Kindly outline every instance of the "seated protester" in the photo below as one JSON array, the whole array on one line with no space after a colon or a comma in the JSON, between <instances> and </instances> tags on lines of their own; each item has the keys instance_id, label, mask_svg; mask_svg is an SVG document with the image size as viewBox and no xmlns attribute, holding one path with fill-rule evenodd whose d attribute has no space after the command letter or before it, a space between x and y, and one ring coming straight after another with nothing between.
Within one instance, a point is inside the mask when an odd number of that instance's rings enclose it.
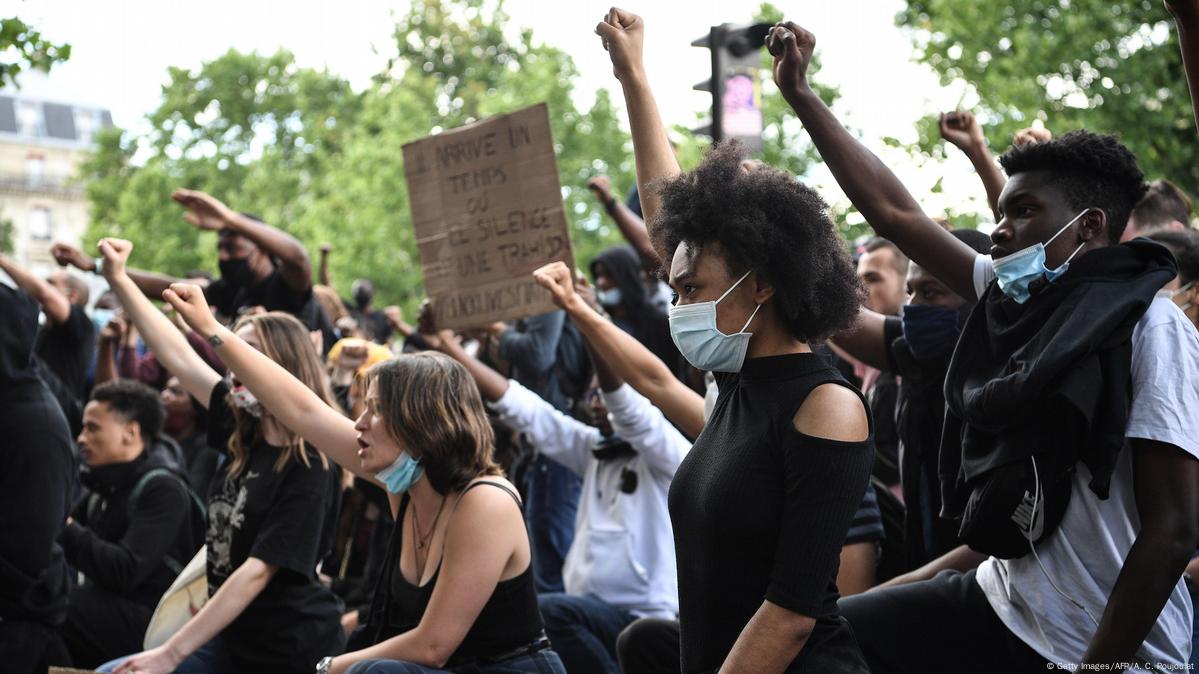
<instances>
[{"instance_id":1,"label":"seated protester","mask_svg":"<svg viewBox=\"0 0 1199 674\"><path fill-rule=\"evenodd\" d=\"M564 413L570 414L587 389L591 380L591 366L580 336L560 310L529 317L498 330L495 355L511 366L511 377ZM580 478L562 465L527 447L523 447L522 459L516 473L526 496L525 514L533 547L534 575L538 592L564 592L562 566L572 542L581 486Z\"/></svg>"},{"instance_id":2,"label":"seated protester","mask_svg":"<svg viewBox=\"0 0 1199 674\"><path fill-rule=\"evenodd\" d=\"M716 404L718 390L713 381L706 398L701 398L672 375L667 367L641 344L588 307L589 287L579 283L570 292L571 273L565 265L550 265L535 272L535 278L553 293L555 302L563 307L597 354L596 359L613 359L611 366L617 377L627 378L630 386L647 397L686 435L699 437ZM883 534L879 505L875 490L868 488L854 515L840 549L836 586L842 596L864 591L873 585L880 540ZM616 649L621 672L678 672L680 667L679 622L673 619L655 618L639 618L621 632ZM825 350L814 350L822 365L832 366Z\"/></svg>"},{"instance_id":3,"label":"seated protester","mask_svg":"<svg viewBox=\"0 0 1199 674\"><path fill-rule=\"evenodd\" d=\"M208 443L225 455L208 492L207 571L210 598L203 608L161 646L104 667L107 671L160 673L171 672L309 672L320 655L341 650L346 638L340 624L341 602L318 581L315 566L331 545L340 487L337 470L297 435L292 428L265 412L243 386L220 377L189 347L182 333L137 288L123 267L133 246L127 241L104 239L100 244L106 278L146 342L192 397L208 407ZM320 362L306 328L288 314L273 312L242 319L236 327L240 334L302 379L307 390L331 400Z\"/></svg>"},{"instance_id":4,"label":"seated protester","mask_svg":"<svg viewBox=\"0 0 1199 674\"><path fill-rule=\"evenodd\" d=\"M769 36L776 80L840 184L871 225L957 294L980 302L964 325L945 380L947 411L941 451L943 514L962 517L961 539L991 557L960 548L890 586L844 600L841 605L874 672L961 672L964 663L977 672L1043 671L1055 663L1068 667L1150 662L1161 668L1181 668L1189 655L1191 608L1180 576L1199 538L1199 426L1192 411L1199 405L1199 337L1175 306L1153 294L1176 273L1167 250L1143 239L1117 245L1131 210L1144 192L1143 178L1131 153L1113 138L1082 131L1011 150L1000 159L1009 177L997 204L1002 218L993 234L992 258L978 253L928 219L890 170L845 130L807 84L806 71L815 37L793 23L776 26Z\"/></svg>"},{"instance_id":5,"label":"seated protester","mask_svg":"<svg viewBox=\"0 0 1199 674\"><path fill-rule=\"evenodd\" d=\"M600 358L594 360L601 388L593 400L594 425L585 424L554 409L548 402L465 353L450 331L442 331L429 339L471 372L486 402L504 425L522 434L540 452L581 476L583 483L573 542L562 569L566 593L542 593L538 599L548 635L571 674L618 673L615 651L617 635L637 617L675 618L678 607L675 556L666 499L672 477L691 444L653 405L616 377Z\"/></svg>"},{"instance_id":6,"label":"seated protester","mask_svg":"<svg viewBox=\"0 0 1199 674\"><path fill-rule=\"evenodd\" d=\"M904 552L900 570L904 572L915 569L959 546L956 523L940 518L941 506L938 460L945 404L943 389L945 375L960 329L975 303L959 296L913 261L909 265L906 282L910 297L900 316L886 316L863 307L854 326L833 338L837 346L867 365L899 375L895 425L898 432L901 481L906 512L904 520ZM949 232L980 254L990 249L990 238L979 230L961 229Z\"/></svg>"},{"instance_id":7,"label":"seated protester","mask_svg":"<svg viewBox=\"0 0 1199 674\"><path fill-rule=\"evenodd\" d=\"M88 492L77 504L60 539L67 562L85 578L71 592L67 620L59 630L69 650L75 666L91 668L140 648L157 602L204 541L205 512L187 483L187 478L149 449L163 424L164 412L156 392L143 384L124 379L98 385L84 411L84 428L77 441L83 461L82 481Z\"/></svg>"},{"instance_id":8,"label":"seated protester","mask_svg":"<svg viewBox=\"0 0 1199 674\"><path fill-rule=\"evenodd\" d=\"M163 433L173 439L180 448L189 483L196 494L207 495L213 478L222 460L222 453L208 445L208 416L206 406L189 394L178 377L171 376L159 396L165 412Z\"/></svg>"},{"instance_id":9,"label":"seated protester","mask_svg":"<svg viewBox=\"0 0 1199 674\"><path fill-rule=\"evenodd\" d=\"M1147 238L1163 245L1171 251L1178 266L1178 275L1159 291L1159 296L1169 299L1179 306L1190 322L1199 328L1199 231L1190 230L1160 231L1149 234Z\"/></svg>"},{"instance_id":10,"label":"seated protester","mask_svg":"<svg viewBox=\"0 0 1199 674\"><path fill-rule=\"evenodd\" d=\"M34 353L62 385L66 393L77 401L86 400L86 376L93 357L95 345L95 329L85 310L89 297L87 285L77 277L62 271L56 272L45 281L19 266L7 256L0 254L0 269L8 274L17 285L37 301L47 319L38 334Z\"/></svg>"},{"instance_id":11,"label":"seated protester","mask_svg":"<svg viewBox=\"0 0 1199 674\"><path fill-rule=\"evenodd\" d=\"M1164 231L1178 231L1190 229L1192 201L1180 188L1167 180L1156 180L1149 185L1146 193L1133 209L1126 228L1121 237L1122 242L1141 236L1149 236L1154 233Z\"/></svg>"},{"instance_id":12,"label":"seated protester","mask_svg":"<svg viewBox=\"0 0 1199 674\"><path fill-rule=\"evenodd\" d=\"M39 304L29 295L0 281L0 403L0 435L3 439L0 455L0 663L4 671L13 674L42 674L51 665L70 665L70 658L56 630L66 617L69 585L62 550L57 541L66 521L77 474L68 425L60 406L39 378L31 363L38 326Z\"/></svg>"},{"instance_id":13,"label":"seated protester","mask_svg":"<svg viewBox=\"0 0 1199 674\"><path fill-rule=\"evenodd\" d=\"M250 215L236 212L219 200L203 192L180 189L171 194L173 199L187 210L183 219L200 229L218 232L217 252L220 278L205 285L208 298L222 315L231 320L236 319L247 309L261 307L268 311L283 311L296 317L310 330L321 330L324 352L336 341L333 326L313 294L312 266L306 248L292 236ZM153 273L129 269L127 273L147 297L158 299L166 288L179 279ZM98 273L94 259L69 246L57 244L52 251L61 264L70 264L83 270Z\"/></svg>"},{"instance_id":14,"label":"seated protester","mask_svg":"<svg viewBox=\"0 0 1199 674\"><path fill-rule=\"evenodd\" d=\"M533 583L529 541L515 489L504 479L492 456L494 438L477 388L462 365L441 354L426 353L402 356L376 365L369 373L366 409L356 423L346 418L328 401L216 321L198 287L178 283L164 295L196 331L217 345L218 353L267 414L299 433L355 474L387 488L396 526L370 614L350 652L319 660L316 671L351 674L456 670L491 672L563 673L562 665L544 635Z\"/></svg>"},{"instance_id":15,"label":"seated protester","mask_svg":"<svg viewBox=\"0 0 1199 674\"><path fill-rule=\"evenodd\" d=\"M653 297L647 292L647 279L641 259L633 248L627 245L608 247L597 254L590 266L598 300L617 326L632 335L672 369L678 378L686 380L688 373L686 360L682 358L670 334L667 310L655 304Z\"/></svg>"}]
</instances>

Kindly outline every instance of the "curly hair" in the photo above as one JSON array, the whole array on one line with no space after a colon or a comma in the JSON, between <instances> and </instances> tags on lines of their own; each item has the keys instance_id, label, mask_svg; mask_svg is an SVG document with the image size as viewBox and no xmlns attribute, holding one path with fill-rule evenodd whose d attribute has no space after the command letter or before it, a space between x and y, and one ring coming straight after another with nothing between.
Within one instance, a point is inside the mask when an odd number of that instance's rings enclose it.
<instances>
[{"instance_id":1,"label":"curly hair","mask_svg":"<svg viewBox=\"0 0 1199 674\"><path fill-rule=\"evenodd\" d=\"M1145 194L1147 189L1143 174L1137 166L1135 157L1115 136L1079 130L1070 132L1046 142L1034 143L1010 149L998 159L1009 177L1025 172L1041 170L1053 173L1056 182L1062 189L1070 207L1077 211L1087 208L1097 207L1106 212L1110 244L1118 242L1126 226L1132 210Z\"/></svg>"},{"instance_id":2,"label":"curly hair","mask_svg":"<svg viewBox=\"0 0 1199 674\"><path fill-rule=\"evenodd\" d=\"M719 244L728 272L735 277L751 268L773 286L777 311L790 333L803 342L818 342L853 323L864 296L847 251L827 213L827 206L817 193L786 172L760 164L750 167L744 164L746 149L736 141L715 146L695 169L660 185L661 207L650 223L654 246L667 266L679 244L685 242L698 251L711 242Z\"/></svg>"},{"instance_id":3,"label":"curly hair","mask_svg":"<svg viewBox=\"0 0 1199 674\"><path fill-rule=\"evenodd\" d=\"M98 385L93 389L91 400L106 404L111 412L127 422L134 422L138 424L143 441L148 447L162 430L165 414L158 392L143 383L131 380L118 379Z\"/></svg>"}]
</instances>

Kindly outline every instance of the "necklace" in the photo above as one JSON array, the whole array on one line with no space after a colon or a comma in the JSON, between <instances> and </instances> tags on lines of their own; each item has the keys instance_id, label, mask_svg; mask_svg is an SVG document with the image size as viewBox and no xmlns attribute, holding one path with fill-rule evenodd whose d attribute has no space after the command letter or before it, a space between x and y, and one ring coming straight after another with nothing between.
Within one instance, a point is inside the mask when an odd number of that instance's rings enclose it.
<instances>
[{"instance_id":1,"label":"necklace","mask_svg":"<svg viewBox=\"0 0 1199 674\"><path fill-rule=\"evenodd\" d=\"M414 558L417 573L416 584L419 585L423 579L425 564L428 558L428 553L426 549L435 531L446 500L443 496L435 517L427 533L422 536L419 532L419 519L414 502L412 509L412 536L415 543ZM424 549L424 558L422 561L421 554Z\"/></svg>"}]
</instances>

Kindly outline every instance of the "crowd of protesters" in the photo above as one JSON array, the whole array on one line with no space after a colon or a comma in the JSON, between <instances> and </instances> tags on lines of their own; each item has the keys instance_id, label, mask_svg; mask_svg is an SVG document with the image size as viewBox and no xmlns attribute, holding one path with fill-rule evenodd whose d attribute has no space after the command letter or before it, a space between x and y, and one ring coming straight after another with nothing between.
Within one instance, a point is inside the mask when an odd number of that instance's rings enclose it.
<instances>
[{"instance_id":1,"label":"crowd of protesters","mask_svg":"<svg viewBox=\"0 0 1199 674\"><path fill-rule=\"evenodd\" d=\"M625 204L603 176L587 184L627 240L587 261L588 278L559 261L532 272L558 309L460 332L442 328L430 303L409 324L397 307L379 308L371 279L354 280L346 300L329 282L327 244L316 265L296 238L205 193L180 189L172 195L190 225L218 232L218 277L173 278L127 266L137 242L105 237L91 253L56 243L51 252L64 269L43 280L0 255L0 654L0 670L22 674L60 665L134 674L249 672L381 673L1022 672L1095 668L1183 671L1194 664L1199 531L1199 243L1188 196L1165 179L1146 183L1132 151L1111 135L1025 129L996 161L976 117L960 110L941 115L940 134L973 162L996 222L990 236L925 213L888 167L841 125L807 80L816 38L794 22L776 24L766 37L776 82L836 180L875 234L852 244L840 237L819 194L792 175L749 158L737 143L715 145L692 171L681 171L640 58L646 29L638 16L613 8L596 28L627 101L638 177ZM1199 3L1170 1L1193 94L1199 84ZM90 303L86 273L102 276L109 290Z\"/></svg>"}]
</instances>

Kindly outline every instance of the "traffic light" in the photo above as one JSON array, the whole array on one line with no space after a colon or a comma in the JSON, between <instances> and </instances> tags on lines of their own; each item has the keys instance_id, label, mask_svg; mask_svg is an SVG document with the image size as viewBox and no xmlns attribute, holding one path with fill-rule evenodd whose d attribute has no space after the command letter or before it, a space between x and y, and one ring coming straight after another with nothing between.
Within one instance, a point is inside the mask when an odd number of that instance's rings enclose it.
<instances>
[{"instance_id":1,"label":"traffic light","mask_svg":"<svg viewBox=\"0 0 1199 674\"><path fill-rule=\"evenodd\" d=\"M763 124L760 81L761 51L771 25L766 23L748 24L725 24L711 27L709 34L692 42L692 46L710 48L712 78L694 86L696 90L712 92L712 117L710 125L695 131L710 135L715 142L737 138L752 152L761 149Z\"/></svg>"}]
</instances>

